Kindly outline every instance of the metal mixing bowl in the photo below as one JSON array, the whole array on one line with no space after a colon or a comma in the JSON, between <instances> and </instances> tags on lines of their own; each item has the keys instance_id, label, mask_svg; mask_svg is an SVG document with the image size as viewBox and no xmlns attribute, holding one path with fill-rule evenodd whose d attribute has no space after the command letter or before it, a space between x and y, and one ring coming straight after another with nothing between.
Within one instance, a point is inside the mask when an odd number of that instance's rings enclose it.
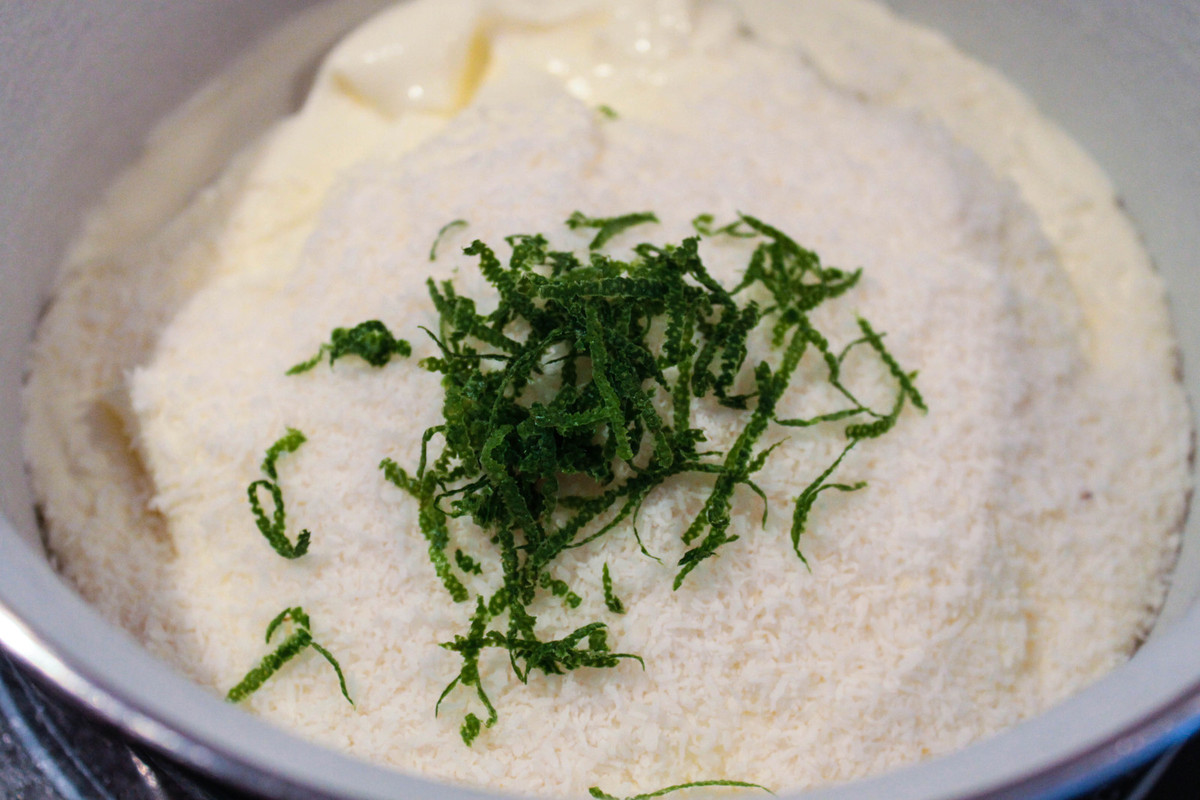
<instances>
[{"instance_id":1,"label":"metal mixing bowl","mask_svg":"<svg viewBox=\"0 0 1200 800\"><path fill-rule=\"evenodd\" d=\"M313 4L291 0L159 2L155 0L17 0L0 6L0 375L0 639L7 651L94 712L174 758L235 785L274 797L405 798L487 796L362 764L283 733L209 695L146 654L130 637L102 620L52 572L43 550L21 455L19 395L31 334L69 236L108 181L132 158L149 127L258 36ZM901 13L944 30L966 50L1006 72L1095 156L1110 173L1168 284L1190 396L1200 396L1200 315L1190 314L1200 303L1200 9L1182 0L1130 3L1119 0L1059 0L1053 3L986 0L892 0ZM806 794L808 800L909 800L1066 797L1156 754L1200 726L1200 525L1192 515L1168 604L1153 634L1132 661L1074 698L1031 721L958 753L866 781ZM374 3L362 0L325 13L325 31L280 57L280 80L209 137L213 149L246 140L295 103L298 87L334 34L358 21ZM202 181L204 169L195 167L191 179Z\"/></svg>"}]
</instances>

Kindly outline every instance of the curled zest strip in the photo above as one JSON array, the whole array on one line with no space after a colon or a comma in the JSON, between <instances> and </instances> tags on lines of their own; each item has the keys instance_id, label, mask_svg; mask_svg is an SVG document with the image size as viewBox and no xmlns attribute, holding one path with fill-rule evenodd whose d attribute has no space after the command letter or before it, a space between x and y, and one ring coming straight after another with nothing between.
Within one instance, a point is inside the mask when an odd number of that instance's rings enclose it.
<instances>
[{"instance_id":1,"label":"curled zest strip","mask_svg":"<svg viewBox=\"0 0 1200 800\"><path fill-rule=\"evenodd\" d=\"M253 481L247 488L248 501L257 526L272 548L281 556L288 559L296 559L308 552L311 536L309 530L302 530L293 546L286 534L286 512L282 492L277 482L276 462L281 454L295 452L306 440L304 433L289 427L285 435L269 447L262 463L262 469L270 478ZM259 496L259 489L266 489L273 501L273 509L270 517L266 514Z\"/></svg>"},{"instance_id":2,"label":"curled zest strip","mask_svg":"<svg viewBox=\"0 0 1200 800\"><path fill-rule=\"evenodd\" d=\"M274 651L264 656L259 665L249 671L237 685L230 689L226 696L227 701L235 703L242 701L256 691L284 665L310 646L330 663L336 673L342 695L354 707L354 702L349 695L344 674L337 660L331 653L312 638L309 616L298 606L283 609L266 627L265 641L269 644L275 632L287 621L291 622L292 631Z\"/></svg>"},{"instance_id":3,"label":"curled zest strip","mask_svg":"<svg viewBox=\"0 0 1200 800\"><path fill-rule=\"evenodd\" d=\"M288 427L284 436L271 445L266 452L261 468L272 480L278 480L276 465L278 458L285 453L294 453L306 440L304 434L298 430Z\"/></svg>"},{"instance_id":4,"label":"curled zest strip","mask_svg":"<svg viewBox=\"0 0 1200 800\"><path fill-rule=\"evenodd\" d=\"M445 236L453 229L461 227L465 227L469 224L463 219L456 219L442 226L439 230L429 251L429 261L436 261L438 248Z\"/></svg>"}]
</instances>

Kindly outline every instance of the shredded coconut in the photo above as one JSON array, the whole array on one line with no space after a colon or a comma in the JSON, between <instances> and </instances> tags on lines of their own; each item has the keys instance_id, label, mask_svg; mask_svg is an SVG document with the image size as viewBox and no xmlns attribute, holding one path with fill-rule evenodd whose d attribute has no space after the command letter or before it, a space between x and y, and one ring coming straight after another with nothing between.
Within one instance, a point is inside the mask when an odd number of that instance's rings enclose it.
<instances>
[{"instance_id":1,"label":"shredded coconut","mask_svg":"<svg viewBox=\"0 0 1200 800\"><path fill-rule=\"evenodd\" d=\"M809 59L740 39L703 45L703 80L674 80L666 112L632 103L612 120L515 62L528 32L496 36L496 72L449 122L418 116L369 130L351 155L304 178L306 116L285 123L147 243L75 260L41 329L28 396L28 451L56 558L81 592L168 662L222 694L263 656L262 629L284 605L303 605L316 638L340 659L357 707L346 705L323 659L297 659L250 698L246 707L308 738L408 771L512 792L580 796L593 784L621 795L709 777L745 780L784 790L851 780L959 748L1043 710L1128 658L1162 602L1187 488L1187 416L1159 285L1100 173L1004 83L936 38L860 2L812 3L773 35L802 40ZM742 537L671 591L680 533L707 495L702 478L677 479L652 494L637 522L644 543L664 564L643 557L627 529L563 556L554 569L583 599L579 618L605 618L615 649L644 657L616 668L516 681L502 652L488 652L480 666L501 721L467 749L458 735L462 698L451 694L435 718L432 704L459 667L439 645L463 627L470 609L451 603L430 567L412 499L381 480L380 459L415 464L423 430L439 421L440 384L415 361L435 351L418 326L437 326L424 278L451 279L470 296L486 288L461 246L476 237L502 250L505 235L546 231L557 245L585 246L587 238L560 225L576 208L597 216L653 209L663 222L619 235L612 247L682 240L699 212L730 220L739 209L774 223L833 265L865 268L862 283L839 303L848 342L856 310L876 323L901 363L917 367L929 415L906 412L890 437L858 447L837 477L870 484L856 495L825 494L814 508L804 543L811 573L793 555L788 537L791 500L843 447L833 429L791 430L760 479L772 512L764 529L757 497L739 495L732 532ZM292 527L312 530L312 551L294 562L278 558L254 528L244 495L266 447L291 425L309 441L278 464ZM414 357L377 371L351 358L292 378L283 371L313 353L332 328L377 317L414 344ZM726 284L735 283L749 245L717 237L703 242L705 261ZM886 406L890 384L874 364L848 360L848 382ZM734 415L700 403L695 417L719 448L738 435ZM988 137L997 119L1066 158L1044 158ZM786 396L781 416L799 416L828 398L802 388ZM555 600L535 609L548 630L566 630L575 617ZM606 562L627 614L607 614L599 576ZM971 75L972 98L1001 96L1003 103L965 102L943 74ZM481 553L491 545L463 525L450 546ZM433 263L428 248L444 223L461 217L470 225L449 231ZM469 589L495 589L499 575L483 574Z\"/></svg>"}]
</instances>

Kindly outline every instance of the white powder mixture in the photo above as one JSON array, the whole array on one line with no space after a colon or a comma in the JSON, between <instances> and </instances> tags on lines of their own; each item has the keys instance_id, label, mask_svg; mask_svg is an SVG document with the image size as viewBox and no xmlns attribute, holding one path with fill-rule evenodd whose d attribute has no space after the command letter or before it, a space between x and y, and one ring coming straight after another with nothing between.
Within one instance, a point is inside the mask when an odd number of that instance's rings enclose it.
<instances>
[{"instance_id":1,"label":"white powder mixture","mask_svg":"<svg viewBox=\"0 0 1200 800\"><path fill-rule=\"evenodd\" d=\"M712 777L756 782L780 791L849 780L954 750L1045 709L1127 659L1161 605L1186 500L1189 425L1160 285L1097 167L1000 78L932 35L863 2L645 4L415 1L370 24L330 57L304 109L242 155L174 220L146 237L114 235L136 214L120 191L93 215L40 331L27 397L28 454L54 554L79 591L155 653L222 695L262 658L265 623L287 604L306 608L317 640L339 657L357 706L344 702L328 665L312 651L290 663L245 705L307 738L407 771L522 793L581 796L594 784L621 795ZM436 718L432 706L460 663L438 645L463 629L471 609L451 602L431 568L412 498L382 480L380 459L415 465L422 431L440 420L441 386L414 362L435 350L418 326L437 327L423 279L431 275L478 297L485 287L461 246L478 237L506 255L505 235L545 231L556 245L583 248L589 237L561 226L574 209L601 216L653 209L663 222L622 233L611 248L682 240L700 212L726 221L742 210L778 226L833 265L865 268L861 285L820 312L844 344L855 337L854 313L871 318L902 365L915 370L930 413L906 412L891 435L858 446L836 475L867 490L821 495L803 543L811 572L794 557L788 538L792 498L842 450L839 428L772 430L766 441L787 437L760 478L773 514L762 529L760 502L748 492L735 503L734 542L671 591L681 534L708 494L704 479L678 479L652 494L638 520L648 560L626 528L558 560L553 571L583 597L573 613L551 598L535 609L548 632L604 618L615 650L640 654L646 662L517 682L500 650L480 662L500 722L467 749L458 728L471 693L452 693ZM279 558L256 529L245 498L265 449L291 425L309 442L278 462L291 531L312 530L311 552L295 562ZM292 378L283 371L314 353L331 329L376 317L414 345L414 356L377 371L352 357ZM703 242L705 262L728 285L735 283L752 245L717 237ZM890 403L891 382L873 363L849 360L847 381L879 408ZM722 449L738 435L736 415L699 404L696 419ZM829 407L829 396L799 379L780 416ZM607 613L599 578L606 562L627 614ZM464 524L450 545L483 555L491 545ZM446 236L433 263L428 249L445 222L469 221ZM500 576L484 574L470 589L486 593Z\"/></svg>"}]
</instances>

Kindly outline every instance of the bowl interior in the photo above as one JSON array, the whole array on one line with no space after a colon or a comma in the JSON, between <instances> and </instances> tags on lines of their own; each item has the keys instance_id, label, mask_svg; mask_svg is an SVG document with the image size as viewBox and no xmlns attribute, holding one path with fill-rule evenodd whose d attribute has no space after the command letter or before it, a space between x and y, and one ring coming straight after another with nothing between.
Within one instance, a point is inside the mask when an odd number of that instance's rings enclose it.
<instances>
[{"instance_id":1,"label":"bowl interior","mask_svg":"<svg viewBox=\"0 0 1200 800\"><path fill-rule=\"evenodd\" d=\"M0 642L97 712L203 769L272 795L300 797L479 796L361 765L287 736L211 698L146 655L128 636L106 624L54 575L44 555L21 455L19 397L32 329L52 286L54 270L81 215L121 167L133 158L147 129L251 42L312 3L266 0L252 4L162 4L147 0L102 0L82 6L65 0L0 7L0 185L7 200L0 207L0 320L0 549ZM1053 4L995 3L988 0L891 0L900 13L943 30L975 57L999 67L1086 147L1111 175L1169 287L1189 396L1200 396L1200 317L1186 312L1200 305L1200 225L1200 16L1184 4L1083 0ZM1194 514L1187 526L1175 580L1155 633L1129 665L1050 713L958 754L868 782L815 793L827 798L922 798L975 796L1006 786L1026 797L1053 796L1162 747L1200 719L1200 661L1190 643L1200 639L1200 525ZM277 76L246 92L243 108L210 132L208 150L179 168L183 188L204 184L231 145L247 140L296 102L298 86L332 38L368 14L378 0L340 0L302 14L312 26L305 46L281 51ZM166 215L187 192L163 201Z\"/></svg>"}]
</instances>

